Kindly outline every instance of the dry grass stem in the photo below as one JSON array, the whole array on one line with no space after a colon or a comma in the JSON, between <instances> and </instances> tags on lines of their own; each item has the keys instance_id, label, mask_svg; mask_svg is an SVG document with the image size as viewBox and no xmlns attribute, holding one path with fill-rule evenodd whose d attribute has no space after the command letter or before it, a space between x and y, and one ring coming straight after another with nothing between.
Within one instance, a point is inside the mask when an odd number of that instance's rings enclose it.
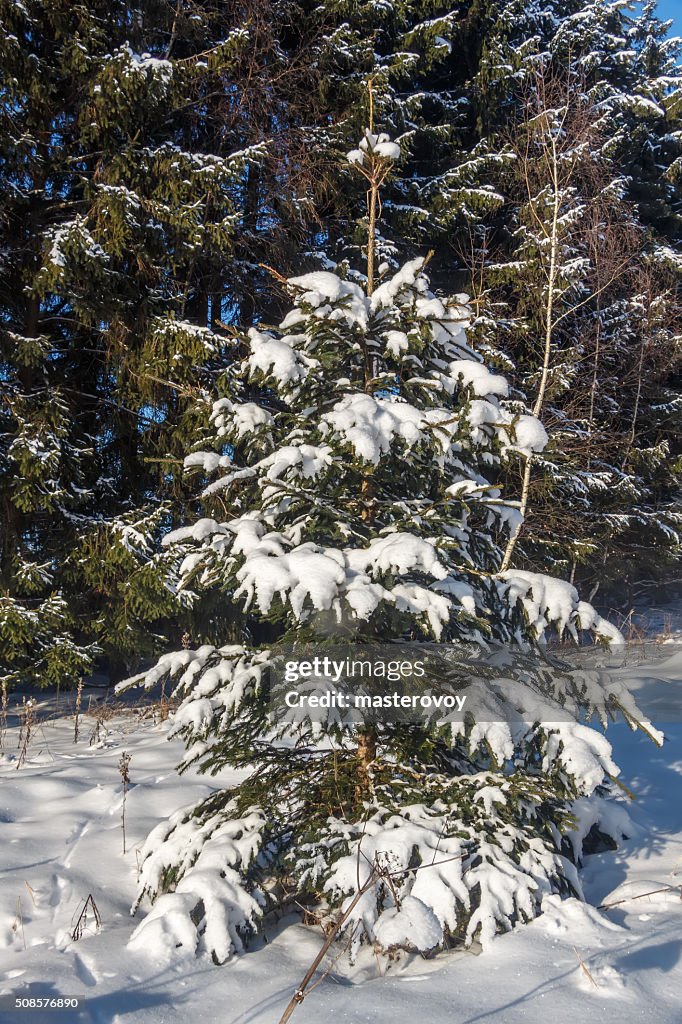
<instances>
[{"instance_id":1,"label":"dry grass stem","mask_svg":"<svg viewBox=\"0 0 682 1024\"><path fill-rule=\"evenodd\" d=\"M0 750L3 750L5 735L7 730L8 712L8 688L6 678L0 684L0 691L1 695L0 702Z\"/></svg>"},{"instance_id":2,"label":"dry grass stem","mask_svg":"<svg viewBox=\"0 0 682 1024\"><path fill-rule=\"evenodd\" d=\"M21 898L17 896L16 905L16 911L15 918L11 926L11 930L16 934L21 931L23 946L24 950L26 950L26 944L21 903Z\"/></svg>"},{"instance_id":3,"label":"dry grass stem","mask_svg":"<svg viewBox=\"0 0 682 1024\"><path fill-rule=\"evenodd\" d=\"M29 749L36 722L35 707L35 700L31 697L27 698L23 696L20 714L19 754L16 766L18 770L25 763Z\"/></svg>"},{"instance_id":4,"label":"dry grass stem","mask_svg":"<svg viewBox=\"0 0 682 1024\"><path fill-rule=\"evenodd\" d=\"M74 719L74 743L78 743L79 735L80 715L81 711L82 697L84 681L80 676L77 686Z\"/></svg>"},{"instance_id":5,"label":"dry grass stem","mask_svg":"<svg viewBox=\"0 0 682 1024\"><path fill-rule=\"evenodd\" d=\"M574 951L579 963L581 968L592 984L596 988L600 988L589 970L577 949L573 947Z\"/></svg>"},{"instance_id":6,"label":"dry grass stem","mask_svg":"<svg viewBox=\"0 0 682 1024\"><path fill-rule=\"evenodd\" d=\"M126 852L126 840L125 819L126 801L128 789L130 784L129 769L130 763L132 759L131 755L124 751L121 756L118 765L119 773L122 781L123 793L121 820L123 847L124 856Z\"/></svg>"},{"instance_id":7,"label":"dry grass stem","mask_svg":"<svg viewBox=\"0 0 682 1024\"><path fill-rule=\"evenodd\" d=\"M81 909L72 932L71 937L73 941L78 941L84 934L91 916L95 927L95 931L99 932L102 923L101 916L91 893L85 900Z\"/></svg>"}]
</instances>

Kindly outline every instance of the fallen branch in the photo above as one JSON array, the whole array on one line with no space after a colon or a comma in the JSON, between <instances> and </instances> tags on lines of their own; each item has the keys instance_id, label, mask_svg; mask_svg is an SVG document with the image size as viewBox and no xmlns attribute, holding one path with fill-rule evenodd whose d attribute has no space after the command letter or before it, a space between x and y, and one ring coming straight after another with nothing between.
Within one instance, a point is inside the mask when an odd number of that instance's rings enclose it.
<instances>
[{"instance_id":1,"label":"fallen branch","mask_svg":"<svg viewBox=\"0 0 682 1024\"><path fill-rule=\"evenodd\" d=\"M680 889L680 898L682 901L682 886L665 886L658 889L625 898L608 904L602 904L597 907L597 910L608 910L628 902L649 896L669 892L676 892Z\"/></svg>"},{"instance_id":2,"label":"fallen branch","mask_svg":"<svg viewBox=\"0 0 682 1024\"><path fill-rule=\"evenodd\" d=\"M356 893L353 899L345 911L338 915L322 946L305 975L301 983L295 992L280 1019L279 1024L285 1024L289 1020L297 1006L305 999L307 989L318 967L335 939L362 897L372 886L380 875L379 870L375 867L364 884Z\"/></svg>"},{"instance_id":3,"label":"fallen branch","mask_svg":"<svg viewBox=\"0 0 682 1024\"><path fill-rule=\"evenodd\" d=\"M332 964L311 987L310 983L321 962L360 900L371 888L378 879L385 879L390 886L392 878L416 872L423 869L430 868L456 860L460 860L471 853L471 848L461 854L430 863L392 871L385 870L375 862L367 879L359 888L346 910L338 915L333 925L330 929L322 946L288 1004L278 1024L287 1024L297 1006L301 1004L305 998L327 975L339 958L335 958Z\"/></svg>"}]
</instances>

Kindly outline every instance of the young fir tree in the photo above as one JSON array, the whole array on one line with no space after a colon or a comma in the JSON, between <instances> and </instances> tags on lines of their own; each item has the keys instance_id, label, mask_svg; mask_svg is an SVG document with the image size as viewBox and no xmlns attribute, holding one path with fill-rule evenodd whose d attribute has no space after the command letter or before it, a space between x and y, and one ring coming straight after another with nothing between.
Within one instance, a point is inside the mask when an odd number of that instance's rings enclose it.
<instances>
[{"instance_id":1,"label":"young fir tree","mask_svg":"<svg viewBox=\"0 0 682 1024\"><path fill-rule=\"evenodd\" d=\"M175 605L158 581L150 544L162 529L181 520L188 495L182 479L181 456L194 433L198 388L209 386L226 341L221 319L231 317L258 247L258 216L267 213L270 238L286 204L287 188L271 179L284 157L282 138L268 151L269 134L286 126L285 89L295 102L297 74L278 38L291 30L287 4L276 5L266 31L267 5L252 7L149 1L81 4L1 0L2 101L0 230L4 257L0 285L0 640L0 674L43 683L74 680L87 669L96 642L118 679L129 670L120 666L150 650L150 630L136 624L170 615ZM261 165L270 168L270 189L261 183Z\"/></svg>"},{"instance_id":2,"label":"young fir tree","mask_svg":"<svg viewBox=\"0 0 682 1024\"><path fill-rule=\"evenodd\" d=\"M252 328L240 343L241 360L229 366L211 416L214 445L189 454L185 464L210 478L203 492L206 516L165 537L171 582L195 606L195 647L168 654L130 683L151 686L170 676L182 701L171 730L186 741L184 764L211 773L227 766L247 771L244 781L159 824L143 847L139 898L157 901L132 938L133 948L191 952L199 947L224 962L271 910L294 899L331 911L344 906L354 951L365 940L379 947L433 950L451 938L489 942L496 931L537 913L544 893L581 891L575 867L585 830L576 825L577 800L589 828L599 814L598 789L616 770L603 734L573 720L544 725L524 710L528 698L555 710L556 682L530 675L514 689L493 670L484 689L491 715L465 725L411 724L374 720L344 729L333 711L321 721L270 715L267 679L279 640L294 647L359 637L364 644L430 640L491 650L511 642L522 656L550 630L620 638L567 583L532 573L500 573L496 533L519 514L489 481L509 451L538 452L547 438L538 419L507 408L508 382L487 368L465 340L471 313L464 296L442 299L430 290L423 257L409 261L395 274L377 275L374 237L369 235L365 287L327 271L304 274L285 282L294 305L277 329ZM377 220L379 190L400 150L387 136L368 129L347 160L368 186L370 225ZM567 706L606 720L608 707L635 709L623 693L616 704L597 682L566 692ZM232 633L237 617L243 625L241 638Z\"/></svg>"}]
</instances>

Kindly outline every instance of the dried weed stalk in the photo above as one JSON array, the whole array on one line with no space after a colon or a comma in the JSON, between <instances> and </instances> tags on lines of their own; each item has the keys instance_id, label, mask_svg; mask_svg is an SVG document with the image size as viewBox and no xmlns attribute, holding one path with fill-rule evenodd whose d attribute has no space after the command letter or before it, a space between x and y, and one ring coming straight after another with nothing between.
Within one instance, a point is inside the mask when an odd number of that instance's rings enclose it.
<instances>
[{"instance_id":1,"label":"dried weed stalk","mask_svg":"<svg viewBox=\"0 0 682 1024\"><path fill-rule=\"evenodd\" d=\"M123 853L125 856L126 850L125 812L127 794L130 783L129 770L129 766L132 759L131 755L124 751L118 763L118 767L121 778L123 790L123 795L121 817L121 821L123 844Z\"/></svg>"},{"instance_id":2,"label":"dried weed stalk","mask_svg":"<svg viewBox=\"0 0 682 1024\"><path fill-rule=\"evenodd\" d=\"M81 709L84 680L80 677L77 685L75 711L74 718L74 743L78 743L79 735L80 715Z\"/></svg>"},{"instance_id":3,"label":"dried weed stalk","mask_svg":"<svg viewBox=\"0 0 682 1024\"><path fill-rule=\"evenodd\" d=\"M91 916L95 927L95 931L99 933L102 923L101 916L91 893L85 900L81 909L72 932L71 937L73 941L78 941L83 937Z\"/></svg>"},{"instance_id":4,"label":"dried weed stalk","mask_svg":"<svg viewBox=\"0 0 682 1024\"><path fill-rule=\"evenodd\" d=\"M7 681L3 678L0 684L0 691L1 695L0 702L0 750L3 750L5 735L7 730L8 714L8 694Z\"/></svg>"},{"instance_id":5,"label":"dried weed stalk","mask_svg":"<svg viewBox=\"0 0 682 1024\"><path fill-rule=\"evenodd\" d=\"M35 706L35 701L32 697L26 698L25 695L22 699L22 704L20 712L19 754L16 766L18 770L25 762L36 723Z\"/></svg>"}]
</instances>

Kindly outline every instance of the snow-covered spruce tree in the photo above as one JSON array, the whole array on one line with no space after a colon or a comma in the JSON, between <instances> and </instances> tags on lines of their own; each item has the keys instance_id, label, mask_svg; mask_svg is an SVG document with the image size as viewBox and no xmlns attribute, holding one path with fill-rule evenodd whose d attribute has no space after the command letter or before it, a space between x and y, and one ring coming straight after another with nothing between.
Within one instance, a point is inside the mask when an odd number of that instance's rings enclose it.
<instances>
[{"instance_id":1,"label":"snow-covered spruce tree","mask_svg":"<svg viewBox=\"0 0 682 1024\"><path fill-rule=\"evenodd\" d=\"M581 892L573 857L599 814L600 786L618 772L603 734L583 723L527 720L526 698L541 699L532 682L511 688L493 674L485 693L497 721L448 726L375 722L351 731L333 719L293 724L269 715L268 670L280 640L296 645L357 635L364 641L427 640L485 647L511 643L523 654L551 630L576 636L583 630L616 642L620 637L566 582L530 573L497 574L501 553L496 538L519 514L490 482L509 450L538 451L547 439L539 420L506 409L507 382L487 368L466 343L467 297L440 298L430 290L423 258L412 259L393 275L381 275L370 236L365 286L324 271L305 274L286 283L294 305L276 331L253 327L240 343L241 360L230 365L211 415L214 445L189 454L185 464L211 479L203 491L206 516L164 538L173 585L193 603L201 632L191 648L163 655L155 666L123 685L153 685L170 676L182 701L171 730L188 748L182 765L213 773L227 766L246 771L245 780L158 824L143 848L138 901L156 901L130 941L139 950L205 951L221 962L230 957L273 909L297 901L330 912L363 893L344 923L355 951L366 940L381 948L436 949L449 939L490 941L496 932L535 915L546 892ZM371 224L377 213L378 190L400 150L388 137L368 130L347 159L368 184ZM633 720L638 713L625 693L613 700L599 684L565 691L566 707L605 719L620 705Z\"/></svg>"},{"instance_id":2,"label":"snow-covered spruce tree","mask_svg":"<svg viewBox=\"0 0 682 1024\"><path fill-rule=\"evenodd\" d=\"M209 387L226 338L220 324L246 296L245 277L256 290L253 259L273 259L288 194L287 179L273 172L285 159L288 98L295 104L296 69L281 73L290 56L279 40L290 22L287 3L222 5L94 0L87 4L0 0L2 91L0 135L0 508L0 637L0 671L19 679L74 681L86 668L96 640L116 680L128 674L155 642L148 623L173 614L169 593L159 584L149 544L181 518L187 498L181 458L195 433L198 388ZM267 215L267 234L256 222Z\"/></svg>"},{"instance_id":3,"label":"snow-covered spruce tree","mask_svg":"<svg viewBox=\"0 0 682 1024\"><path fill-rule=\"evenodd\" d=\"M133 536L141 542L159 526L159 504L143 513L157 478L165 482L158 497L177 497L168 465L164 476L147 458L173 454L174 439L183 437L183 398L189 378L216 353L219 339L195 317L192 306L204 265L229 248L234 209L229 190L243 172L246 157L205 155L206 144L212 142L210 120L190 113L239 51L240 34L229 37L198 66L191 56L208 48L205 19L193 19L158 3L81 5L3 0L0 6L3 89L0 175L3 272L0 284L0 500L3 522L0 549L0 595L3 630L12 634L0 651L0 662L13 679L71 683L88 668L93 641L114 657L147 640L149 630L132 632L132 611L168 611L170 600L145 569L131 582ZM104 535L105 523L121 514L129 516Z\"/></svg>"}]
</instances>

